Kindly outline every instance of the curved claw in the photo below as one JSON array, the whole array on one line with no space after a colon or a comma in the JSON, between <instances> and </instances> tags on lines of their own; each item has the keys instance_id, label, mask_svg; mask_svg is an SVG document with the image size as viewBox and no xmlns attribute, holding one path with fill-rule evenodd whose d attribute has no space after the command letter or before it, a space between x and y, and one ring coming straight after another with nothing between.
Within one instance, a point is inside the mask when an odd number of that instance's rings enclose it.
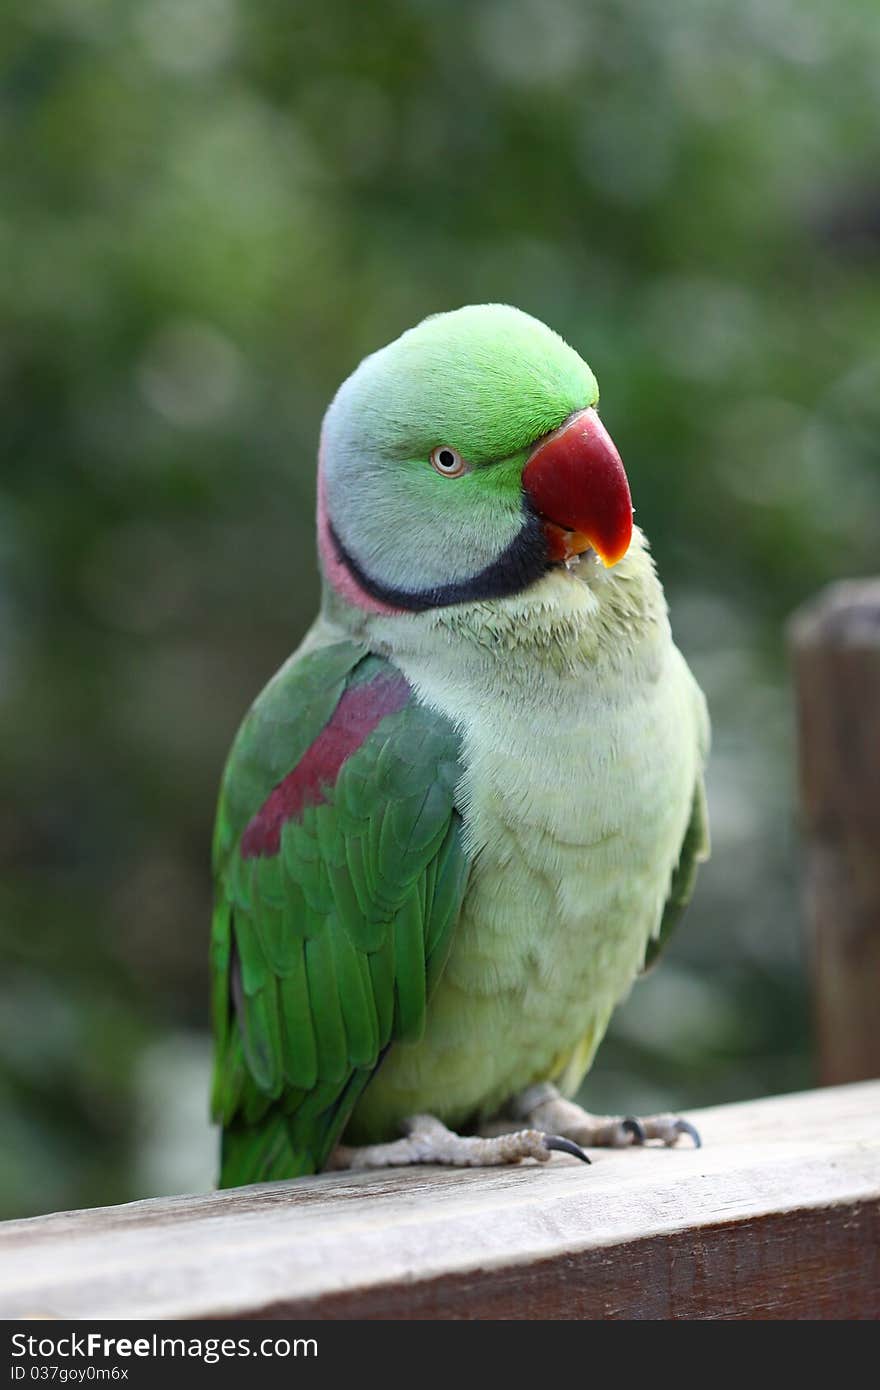
<instances>
[{"instance_id":1,"label":"curved claw","mask_svg":"<svg viewBox=\"0 0 880 1390\"><path fill-rule=\"evenodd\" d=\"M552 1135L543 1135L543 1145L547 1150L567 1153L579 1159L586 1164L590 1164L591 1160L583 1150L574 1142L560 1136Z\"/></svg>"},{"instance_id":2,"label":"curved claw","mask_svg":"<svg viewBox=\"0 0 880 1390\"><path fill-rule=\"evenodd\" d=\"M639 1146L644 1145L646 1141L646 1131L641 1121L636 1116L627 1116L620 1122L622 1131L629 1133L633 1136L633 1146Z\"/></svg>"},{"instance_id":3,"label":"curved claw","mask_svg":"<svg viewBox=\"0 0 880 1390\"><path fill-rule=\"evenodd\" d=\"M676 1136L684 1134L688 1135L692 1139L695 1150L702 1147L702 1141L698 1130L686 1120L678 1119L675 1125Z\"/></svg>"}]
</instances>

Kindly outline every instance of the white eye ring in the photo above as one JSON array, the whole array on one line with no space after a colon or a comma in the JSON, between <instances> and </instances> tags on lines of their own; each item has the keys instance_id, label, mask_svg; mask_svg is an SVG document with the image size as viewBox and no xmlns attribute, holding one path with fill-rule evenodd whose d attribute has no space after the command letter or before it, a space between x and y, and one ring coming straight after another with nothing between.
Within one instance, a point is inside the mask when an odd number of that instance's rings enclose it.
<instances>
[{"instance_id":1,"label":"white eye ring","mask_svg":"<svg viewBox=\"0 0 880 1390\"><path fill-rule=\"evenodd\" d=\"M449 445L441 445L436 447L431 451L430 460L432 466L441 476L453 478L460 476L466 471L466 466L459 453Z\"/></svg>"}]
</instances>

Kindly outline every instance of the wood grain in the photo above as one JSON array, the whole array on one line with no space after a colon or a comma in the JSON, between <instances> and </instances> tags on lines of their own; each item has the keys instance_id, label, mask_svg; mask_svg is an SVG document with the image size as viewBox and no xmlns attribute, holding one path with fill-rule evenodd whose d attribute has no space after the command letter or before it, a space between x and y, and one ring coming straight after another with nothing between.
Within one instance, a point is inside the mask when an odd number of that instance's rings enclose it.
<instances>
[{"instance_id":1,"label":"wood grain","mask_svg":"<svg viewBox=\"0 0 880 1390\"><path fill-rule=\"evenodd\" d=\"M548 1165L477 1171L427 1168L360 1174L332 1174L296 1181L0 1224L0 1315L8 1317L125 1318L494 1318L603 1319L876 1318L880 1313L880 1082L705 1110L693 1116L704 1134L704 1149L597 1151L590 1169L559 1155Z\"/></svg>"},{"instance_id":2,"label":"wood grain","mask_svg":"<svg viewBox=\"0 0 880 1390\"><path fill-rule=\"evenodd\" d=\"M819 1059L819 1080L828 1085L880 1076L880 745L880 578L834 585L796 615L790 627L798 705L802 817L807 841L806 901Z\"/></svg>"}]
</instances>

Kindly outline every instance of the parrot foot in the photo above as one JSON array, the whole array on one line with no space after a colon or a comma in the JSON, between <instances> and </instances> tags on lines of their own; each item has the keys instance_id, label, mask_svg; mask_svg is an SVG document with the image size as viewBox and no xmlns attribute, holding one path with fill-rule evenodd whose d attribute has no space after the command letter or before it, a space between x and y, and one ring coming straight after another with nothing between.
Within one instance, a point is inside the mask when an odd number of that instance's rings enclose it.
<instances>
[{"instance_id":1,"label":"parrot foot","mask_svg":"<svg viewBox=\"0 0 880 1390\"><path fill-rule=\"evenodd\" d=\"M666 1147L673 1147L682 1135L688 1135L695 1148L700 1148L702 1141L696 1128L687 1121L672 1114L658 1115L645 1118L594 1116L575 1103L561 1097L556 1087L547 1082L529 1088L515 1099L511 1106L513 1115L527 1124L549 1129L585 1147L620 1147L645 1144L648 1140L659 1140Z\"/></svg>"},{"instance_id":2,"label":"parrot foot","mask_svg":"<svg viewBox=\"0 0 880 1390\"><path fill-rule=\"evenodd\" d=\"M458 1166L493 1166L518 1163L527 1157L546 1163L554 1150L568 1153L587 1163L591 1162L577 1144L565 1137L547 1134L535 1129L525 1129L492 1137L461 1136L450 1130L433 1115L417 1115L404 1122L405 1137L395 1141L359 1147L337 1146L328 1161L327 1169L369 1169L425 1163Z\"/></svg>"}]
</instances>

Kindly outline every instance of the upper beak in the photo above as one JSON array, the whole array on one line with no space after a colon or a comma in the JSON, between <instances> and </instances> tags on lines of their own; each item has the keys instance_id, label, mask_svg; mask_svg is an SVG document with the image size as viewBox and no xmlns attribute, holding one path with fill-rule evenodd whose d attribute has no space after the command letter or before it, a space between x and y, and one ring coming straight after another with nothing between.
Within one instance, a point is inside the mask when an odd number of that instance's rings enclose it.
<instances>
[{"instance_id":1,"label":"upper beak","mask_svg":"<svg viewBox=\"0 0 880 1390\"><path fill-rule=\"evenodd\" d=\"M588 408L573 414L564 424L537 445L522 473L522 485L543 522L553 560L568 559L592 546L606 568L615 565L626 553L631 540L633 509L628 481L618 451L594 409Z\"/></svg>"}]
</instances>

